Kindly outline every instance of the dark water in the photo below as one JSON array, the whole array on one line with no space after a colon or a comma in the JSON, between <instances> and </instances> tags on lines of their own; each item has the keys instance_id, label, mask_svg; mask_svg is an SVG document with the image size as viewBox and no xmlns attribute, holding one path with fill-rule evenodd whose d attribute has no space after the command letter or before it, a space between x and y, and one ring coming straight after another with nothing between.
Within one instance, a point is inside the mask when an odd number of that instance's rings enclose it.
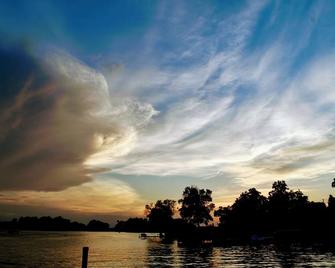
<instances>
[{"instance_id":1,"label":"dark water","mask_svg":"<svg viewBox=\"0 0 335 268\"><path fill-rule=\"evenodd\" d=\"M162 244L153 239L147 240L139 240L138 234L116 233L55 232L24 232L16 236L0 235L0 267L81 267L81 251L83 246L90 246L89 267L206 267L335 267L335 253L330 251L323 251L313 248L304 248L292 247L283 249L272 246L266 246L262 247L240 246L225 248L218 247L192 248L178 247L177 243L169 244Z\"/></svg>"}]
</instances>

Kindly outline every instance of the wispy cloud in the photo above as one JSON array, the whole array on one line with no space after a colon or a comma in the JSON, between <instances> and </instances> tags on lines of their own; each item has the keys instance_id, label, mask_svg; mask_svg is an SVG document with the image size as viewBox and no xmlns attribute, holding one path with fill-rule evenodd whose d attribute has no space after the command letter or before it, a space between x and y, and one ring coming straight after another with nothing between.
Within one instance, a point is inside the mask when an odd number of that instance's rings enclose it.
<instances>
[{"instance_id":1,"label":"wispy cloud","mask_svg":"<svg viewBox=\"0 0 335 268\"><path fill-rule=\"evenodd\" d=\"M320 53L310 57L301 58L302 52L310 42L316 26L308 20L297 23L296 28L304 27L304 31L293 39L289 30L296 31L288 23L281 26L279 35L254 47L250 47L251 40L254 36L260 14L263 10L264 5L250 5L240 12L222 20L218 29L213 35L202 36L201 29L207 26L200 20L185 38L189 40L196 36L196 44L188 46L181 55L181 59L195 57L206 46L207 56L198 58L193 64L184 66L181 70L177 65L173 73L174 62L170 62L170 68L156 68L163 78L161 85L157 84L155 89L158 93L162 91L166 104L162 106L160 115L154 121L141 135L133 151L127 157L111 160L113 172L122 174L159 175L187 175L205 179L214 178L222 172L221 181L227 181L232 178L238 181L242 187L246 187L272 181L283 176L287 179L317 178L324 172L329 172L334 167L329 161L334 143L332 138L334 125L333 93L335 84L332 60L334 53L330 51L327 55ZM308 12L316 20L321 16L322 6L315 4ZM272 19L272 27L277 27L280 19L278 14ZM292 13L288 19L295 20ZM297 68L298 61L304 63ZM287 43L291 37L293 43Z\"/></svg>"}]
</instances>

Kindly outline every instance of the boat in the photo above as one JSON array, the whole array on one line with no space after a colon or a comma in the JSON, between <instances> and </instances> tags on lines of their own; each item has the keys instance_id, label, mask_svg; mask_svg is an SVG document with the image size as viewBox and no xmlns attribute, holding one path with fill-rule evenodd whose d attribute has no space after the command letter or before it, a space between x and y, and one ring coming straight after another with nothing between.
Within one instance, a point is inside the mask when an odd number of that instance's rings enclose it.
<instances>
[{"instance_id":1,"label":"boat","mask_svg":"<svg viewBox=\"0 0 335 268\"><path fill-rule=\"evenodd\" d=\"M141 233L139 236L139 238L143 240L147 238L148 237L146 233Z\"/></svg>"}]
</instances>

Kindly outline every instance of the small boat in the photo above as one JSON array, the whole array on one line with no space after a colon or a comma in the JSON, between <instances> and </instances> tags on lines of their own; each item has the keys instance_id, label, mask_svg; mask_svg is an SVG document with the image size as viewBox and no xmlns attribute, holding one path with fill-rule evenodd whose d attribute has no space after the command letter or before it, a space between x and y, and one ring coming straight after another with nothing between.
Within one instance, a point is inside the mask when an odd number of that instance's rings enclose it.
<instances>
[{"instance_id":1,"label":"small boat","mask_svg":"<svg viewBox=\"0 0 335 268\"><path fill-rule=\"evenodd\" d=\"M213 241L211 240L202 240L202 245L209 245L213 244Z\"/></svg>"},{"instance_id":2,"label":"small boat","mask_svg":"<svg viewBox=\"0 0 335 268\"><path fill-rule=\"evenodd\" d=\"M139 236L139 238L143 240L148 239L152 239L154 240L159 239L161 240L165 238L165 235L162 233L157 234L149 233L150 234L145 233L141 233Z\"/></svg>"},{"instance_id":3,"label":"small boat","mask_svg":"<svg viewBox=\"0 0 335 268\"><path fill-rule=\"evenodd\" d=\"M139 238L144 240L145 239L148 237L146 233L141 233L139 236Z\"/></svg>"}]
</instances>

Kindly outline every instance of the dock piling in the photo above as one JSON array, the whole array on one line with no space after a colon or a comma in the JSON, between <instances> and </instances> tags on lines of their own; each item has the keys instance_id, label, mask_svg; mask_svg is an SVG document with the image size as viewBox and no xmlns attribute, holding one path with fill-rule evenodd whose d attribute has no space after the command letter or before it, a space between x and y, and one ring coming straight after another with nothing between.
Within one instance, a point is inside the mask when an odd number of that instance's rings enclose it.
<instances>
[{"instance_id":1,"label":"dock piling","mask_svg":"<svg viewBox=\"0 0 335 268\"><path fill-rule=\"evenodd\" d=\"M82 254L82 268L87 268L88 260L88 255L89 247L83 247Z\"/></svg>"}]
</instances>

